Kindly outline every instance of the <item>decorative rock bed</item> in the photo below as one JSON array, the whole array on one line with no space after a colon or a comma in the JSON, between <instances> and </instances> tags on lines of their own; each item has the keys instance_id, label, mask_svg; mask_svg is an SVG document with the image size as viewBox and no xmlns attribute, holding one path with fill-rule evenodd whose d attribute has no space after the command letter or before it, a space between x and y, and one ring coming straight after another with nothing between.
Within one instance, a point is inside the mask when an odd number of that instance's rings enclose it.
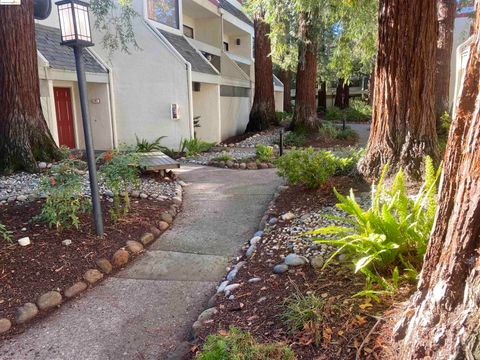
<instances>
[{"instance_id":1,"label":"decorative rock bed","mask_svg":"<svg viewBox=\"0 0 480 360\"><path fill-rule=\"evenodd\" d=\"M277 128L272 130L268 130L255 134L250 137L235 144L225 145L227 144L221 144L225 147L253 148L255 148L256 145L261 144L265 145L274 146L279 143L280 134L281 128Z\"/></svg>"}]
</instances>

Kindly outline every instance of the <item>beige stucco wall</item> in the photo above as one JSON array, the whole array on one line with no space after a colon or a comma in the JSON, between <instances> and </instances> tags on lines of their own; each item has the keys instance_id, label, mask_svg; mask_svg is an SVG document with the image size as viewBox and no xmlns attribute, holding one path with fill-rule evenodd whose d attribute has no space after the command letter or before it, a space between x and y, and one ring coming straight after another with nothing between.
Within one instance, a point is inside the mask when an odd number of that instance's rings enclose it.
<instances>
[{"instance_id":1,"label":"beige stucco wall","mask_svg":"<svg viewBox=\"0 0 480 360\"><path fill-rule=\"evenodd\" d=\"M201 83L200 91L193 91L193 112L194 116L201 116L200 121L200 127L195 129L197 138L205 141L217 143L221 141L220 124L220 85Z\"/></svg>"},{"instance_id":2,"label":"beige stucco wall","mask_svg":"<svg viewBox=\"0 0 480 360\"><path fill-rule=\"evenodd\" d=\"M220 97L221 115L221 133L222 141L230 137L244 132L248 123L250 108L250 99L247 97Z\"/></svg>"},{"instance_id":3,"label":"beige stucco wall","mask_svg":"<svg viewBox=\"0 0 480 360\"><path fill-rule=\"evenodd\" d=\"M283 91L279 91L275 90L274 92L275 106L275 111L279 112L283 112L284 106Z\"/></svg>"}]
</instances>

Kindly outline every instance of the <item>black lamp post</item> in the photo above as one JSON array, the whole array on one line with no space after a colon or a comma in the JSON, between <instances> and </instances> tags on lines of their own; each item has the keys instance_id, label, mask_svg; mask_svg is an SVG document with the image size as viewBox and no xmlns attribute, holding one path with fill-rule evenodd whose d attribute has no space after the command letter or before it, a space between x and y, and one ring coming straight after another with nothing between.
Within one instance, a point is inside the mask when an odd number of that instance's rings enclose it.
<instances>
[{"instance_id":1,"label":"black lamp post","mask_svg":"<svg viewBox=\"0 0 480 360\"><path fill-rule=\"evenodd\" d=\"M72 47L75 55L77 76L83 125L90 184L93 209L93 216L97 235L102 236L104 232L99 193L91 128L89 118L87 100L86 80L83 57L82 55L85 47L93 46L91 34L89 15L89 4L78 0L63 0L56 3L58 10L62 42L61 45Z\"/></svg>"}]
</instances>

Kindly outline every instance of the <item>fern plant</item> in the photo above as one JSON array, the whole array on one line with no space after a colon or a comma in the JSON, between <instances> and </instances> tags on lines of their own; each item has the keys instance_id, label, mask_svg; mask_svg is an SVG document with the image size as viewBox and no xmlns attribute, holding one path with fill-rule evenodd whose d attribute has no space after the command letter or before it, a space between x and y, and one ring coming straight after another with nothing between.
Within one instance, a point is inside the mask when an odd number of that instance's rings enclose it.
<instances>
[{"instance_id":1,"label":"fern plant","mask_svg":"<svg viewBox=\"0 0 480 360\"><path fill-rule=\"evenodd\" d=\"M262 144L257 144L256 147L256 158L261 162L269 162L273 160L274 156L273 147L264 145Z\"/></svg>"},{"instance_id":2,"label":"fern plant","mask_svg":"<svg viewBox=\"0 0 480 360\"><path fill-rule=\"evenodd\" d=\"M167 137L165 136L158 137L158 138L151 142L145 139L139 139L135 134L136 140L136 146L135 148L136 152L143 153L147 153L155 151L160 151L169 150L166 147L161 145L162 138L163 139Z\"/></svg>"},{"instance_id":3,"label":"fern plant","mask_svg":"<svg viewBox=\"0 0 480 360\"><path fill-rule=\"evenodd\" d=\"M8 230L7 230L6 226L0 223L0 237L2 237L5 241L10 242L12 241L12 232Z\"/></svg>"},{"instance_id":4,"label":"fern plant","mask_svg":"<svg viewBox=\"0 0 480 360\"><path fill-rule=\"evenodd\" d=\"M192 156L196 155L200 153L209 151L214 145L214 143L210 143L196 138L191 138L193 139L184 139L181 143L181 151L179 152L185 153L186 156Z\"/></svg>"},{"instance_id":5,"label":"fern plant","mask_svg":"<svg viewBox=\"0 0 480 360\"><path fill-rule=\"evenodd\" d=\"M401 169L396 175L390 190L384 184L384 178L389 166L384 167L381 177L377 186L372 187L371 207L365 211L358 203L352 189L349 196L344 196L334 190L339 202L336 206L347 214L349 218L331 218L345 223L350 226L329 226L315 230L311 233L315 235L333 235L335 239L315 239L320 243L330 244L338 248L329 258L325 266L339 253L344 253L352 261L355 272L360 272L364 274L367 280L367 284L376 284L388 290L395 288L401 278L414 280L421 266L434 220L437 202L437 185L440 169L435 170L431 159L428 156L425 160L425 176L424 183L415 197L408 196L404 173Z\"/></svg>"}]
</instances>

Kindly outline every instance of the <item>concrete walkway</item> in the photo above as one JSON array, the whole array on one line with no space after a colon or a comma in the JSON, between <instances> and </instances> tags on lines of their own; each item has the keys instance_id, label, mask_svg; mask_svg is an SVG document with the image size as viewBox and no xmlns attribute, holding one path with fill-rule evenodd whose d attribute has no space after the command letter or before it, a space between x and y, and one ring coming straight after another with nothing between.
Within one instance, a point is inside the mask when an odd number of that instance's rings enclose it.
<instances>
[{"instance_id":1,"label":"concrete walkway","mask_svg":"<svg viewBox=\"0 0 480 360\"><path fill-rule=\"evenodd\" d=\"M20 335L0 345L0 359L5 360L72 360L118 360L122 359L157 360L170 358L169 354L188 336L190 328L214 291L217 283L224 276L231 257L237 254L242 244L247 241L257 229L261 217L280 182L273 169L256 171L240 171L201 167L186 166L179 171L181 178L190 184L185 188L183 210L176 219L174 225L157 240L141 258L115 276L108 279L79 298L70 302Z\"/></svg>"}]
</instances>

